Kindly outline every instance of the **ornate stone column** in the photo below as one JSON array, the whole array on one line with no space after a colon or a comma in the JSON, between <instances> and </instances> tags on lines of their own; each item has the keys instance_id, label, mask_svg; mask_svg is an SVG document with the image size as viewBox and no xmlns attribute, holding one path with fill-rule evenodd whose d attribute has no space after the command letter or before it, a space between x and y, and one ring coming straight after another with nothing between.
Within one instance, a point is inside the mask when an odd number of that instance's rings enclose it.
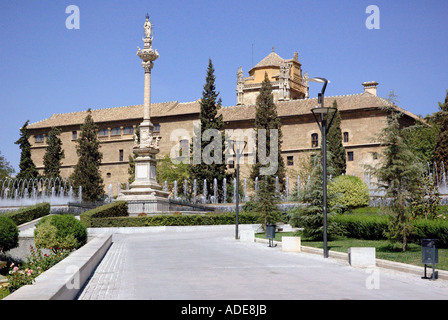
<instances>
[{"instance_id":1,"label":"ornate stone column","mask_svg":"<svg viewBox=\"0 0 448 320\"><path fill-rule=\"evenodd\" d=\"M168 192L164 192L156 180L156 167L157 161L155 156L159 151L158 144L160 137L153 137L153 125L150 120L151 112L151 71L153 67L153 63L159 56L158 52L152 48L152 27L148 14L144 25L145 37L143 39L144 45L143 49L138 48L137 54L142 61L142 65L144 69L145 79L144 86L143 121L140 125L140 143L135 138L134 147L134 151L138 156L135 160L135 180L130 186L130 190L123 190L117 199L128 201L129 214L137 214L141 212L149 213L151 212L162 211L163 201L167 199L169 194ZM131 201L137 201L142 202L146 201L149 203L142 205L140 204L133 206Z\"/></svg>"}]
</instances>

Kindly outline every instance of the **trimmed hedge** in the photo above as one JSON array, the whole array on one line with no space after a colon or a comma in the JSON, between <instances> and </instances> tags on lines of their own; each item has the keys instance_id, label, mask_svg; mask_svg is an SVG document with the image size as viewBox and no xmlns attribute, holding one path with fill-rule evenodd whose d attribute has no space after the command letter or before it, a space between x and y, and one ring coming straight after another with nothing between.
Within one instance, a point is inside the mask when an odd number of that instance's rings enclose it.
<instances>
[{"instance_id":1,"label":"trimmed hedge","mask_svg":"<svg viewBox=\"0 0 448 320\"><path fill-rule=\"evenodd\" d=\"M20 225L25 223L39 218L50 214L50 203L44 202L45 203L40 203L32 206L20 209L16 211L8 212L1 216L4 216L12 219L16 225Z\"/></svg>"},{"instance_id":2,"label":"trimmed hedge","mask_svg":"<svg viewBox=\"0 0 448 320\"><path fill-rule=\"evenodd\" d=\"M346 237L367 240L382 240L387 239L383 232L388 230L389 218L387 215L367 214L344 214L331 217L336 224L338 224L342 231L342 235ZM409 236L409 241L416 243L420 243L421 239L439 239L438 247L443 248L448 248L448 221L443 219L428 220L422 219L413 220L414 231L413 234Z\"/></svg>"},{"instance_id":3,"label":"trimmed hedge","mask_svg":"<svg viewBox=\"0 0 448 320\"><path fill-rule=\"evenodd\" d=\"M174 215L167 214L150 216L132 217L121 217L91 218L90 221L90 227L133 227L156 226L178 226L201 225L220 225L235 224L235 213L224 213L220 214L210 213L205 214L196 214ZM255 213L239 213L239 224L255 224L260 223L260 215Z\"/></svg>"},{"instance_id":4,"label":"trimmed hedge","mask_svg":"<svg viewBox=\"0 0 448 320\"><path fill-rule=\"evenodd\" d=\"M439 239L438 247L448 248L448 221L443 219L427 220L422 219L418 219L414 221L415 232L413 236L411 237L411 241L419 243L421 239Z\"/></svg>"},{"instance_id":5,"label":"trimmed hedge","mask_svg":"<svg viewBox=\"0 0 448 320\"><path fill-rule=\"evenodd\" d=\"M330 217L334 222L339 225L343 235L344 236L351 238L363 239L368 240L379 240L386 239L383 233L383 231L388 229L389 219L387 216L382 216L374 214L343 214L341 215L337 215Z\"/></svg>"},{"instance_id":6,"label":"trimmed hedge","mask_svg":"<svg viewBox=\"0 0 448 320\"><path fill-rule=\"evenodd\" d=\"M88 228L93 227L92 222L94 220L107 218L114 217L119 217L128 216L128 207L126 201L118 201L108 204L104 205L88 211L81 213L80 217L80 221Z\"/></svg>"}]
</instances>

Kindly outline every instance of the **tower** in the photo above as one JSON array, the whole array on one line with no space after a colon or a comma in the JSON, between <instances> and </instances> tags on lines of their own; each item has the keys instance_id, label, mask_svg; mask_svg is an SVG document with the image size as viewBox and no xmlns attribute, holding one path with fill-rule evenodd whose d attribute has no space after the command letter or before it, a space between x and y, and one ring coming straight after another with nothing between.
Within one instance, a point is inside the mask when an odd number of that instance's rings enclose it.
<instances>
[{"instance_id":1,"label":"tower","mask_svg":"<svg viewBox=\"0 0 448 320\"><path fill-rule=\"evenodd\" d=\"M273 48L271 53L262 60L249 71L249 77L244 78L242 67L239 68L237 74L237 105L246 105L255 104L262 83L266 73L271 82L273 89L274 102L281 101L285 101L308 98L308 84L306 80L307 74L303 75L297 52L294 52L293 59L284 59L279 56Z\"/></svg>"},{"instance_id":2,"label":"tower","mask_svg":"<svg viewBox=\"0 0 448 320\"><path fill-rule=\"evenodd\" d=\"M138 142L136 135L134 141L134 151L137 155L135 162L135 180L130 186L130 190L123 190L116 200L128 200L128 210L130 214L137 214L143 212L147 213L151 212L162 211L164 205L163 200L167 200L169 193L162 191L161 187L156 180L156 169L157 161L155 156L159 151L158 143L160 138L153 136L153 125L150 120L151 116L151 71L153 67L153 62L159 58L159 53L152 48L152 25L147 14L144 26L145 37L143 38L144 46L143 50L138 47L137 54L142 61L142 65L144 69L144 86L143 121L140 125L140 142ZM135 204L131 203L135 200Z\"/></svg>"}]
</instances>

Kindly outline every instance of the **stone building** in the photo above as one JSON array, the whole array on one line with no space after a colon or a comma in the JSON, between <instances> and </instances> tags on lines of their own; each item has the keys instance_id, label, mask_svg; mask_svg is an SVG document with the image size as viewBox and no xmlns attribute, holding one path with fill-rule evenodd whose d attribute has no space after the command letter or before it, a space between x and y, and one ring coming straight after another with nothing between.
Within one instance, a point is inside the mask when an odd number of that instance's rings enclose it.
<instances>
[{"instance_id":1,"label":"stone building","mask_svg":"<svg viewBox=\"0 0 448 320\"><path fill-rule=\"evenodd\" d=\"M226 130L239 130L248 136L253 129L256 109L255 100L266 72L273 85L273 95L282 124L283 139L282 152L292 185L303 164L303 158L320 149L320 131L311 112L317 104L317 98L309 98L307 75L303 75L297 52L288 60L283 59L273 51L249 71L249 77L244 78L242 68L237 69L237 102L235 106L224 107L219 111L223 116ZM376 138L380 131L386 124L387 114L382 110L382 106L391 105L388 101L377 96L378 82L363 82L364 90L358 94L331 96L325 96L326 106L331 106L336 100L341 116L341 129L343 133L343 141L347 154L347 174L357 176L364 180L364 164L376 164L381 146ZM99 128L99 136L103 161L100 169L107 189L110 183L114 186L114 194L118 182L123 183L128 180L129 157L133 152L135 130L143 120L143 105L129 106L92 110L92 115ZM178 149L187 147L193 135L193 126L199 122L200 100L190 102L177 102L151 103L151 121L154 126L154 135L161 138L159 145L160 150L159 157L168 154L179 156ZM63 177L69 176L77 162L76 145L75 141L79 134L81 125L86 117L87 110L63 114L54 114L48 118L29 125L32 158L39 171L43 173L43 158L46 146L46 135L52 127L58 127L62 129L61 139L65 153L61 173ZM402 108L392 106L404 114L401 120L404 126L410 125L423 120ZM241 167L241 177L249 176L249 167L247 159ZM245 155L252 155L253 148L249 145ZM229 161L229 171L234 166Z\"/></svg>"}]
</instances>

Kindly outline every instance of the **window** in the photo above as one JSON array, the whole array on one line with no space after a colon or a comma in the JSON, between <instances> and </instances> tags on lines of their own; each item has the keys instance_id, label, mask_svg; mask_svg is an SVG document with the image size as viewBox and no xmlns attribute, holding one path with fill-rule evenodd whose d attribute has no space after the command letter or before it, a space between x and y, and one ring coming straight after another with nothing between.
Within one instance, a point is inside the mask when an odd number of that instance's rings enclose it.
<instances>
[{"instance_id":1,"label":"window","mask_svg":"<svg viewBox=\"0 0 448 320\"><path fill-rule=\"evenodd\" d=\"M349 141L349 134L348 132L344 132L343 135L343 142L348 143Z\"/></svg>"},{"instance_id":2,"label":"window","mask_svg":"<svg viewBox=\"0 0 448 320\"><path fill-rule=\"evenodd\" d=\"M187 157L189 154L189 140L187 139L182 139L184 140L180 140L179 144L180 144L179 156L182 157Z\"/></svg>"},{"instance_id":3,"label":"window","mask_svg":"<svg viewBox=\"0 0 448 320\"><path fill-rule=\"evenodd\" d=\"M119 161L123 161L124 157L124 151L123 150L119 150Z\"/></svg>"},{"instance_id":4,"label":"window","mask_svg":"<svg viewBox=\"0 0 448 320\"><path fill-rule=\"evenodd\" d=\"M72 140L77 140L77 131L72 131Z\"/></svg>"},{"instance_id":5,"label":"window","mask_svg":"<svg viewBox=\"0 0 448 320\"><path fill-rule=\"evenodd\" d=\"M229 165L229 169L234 169L234 160L229 160L228 165Z\"/></svg>"},{"instance_id":6,"label":"window","mask_svg":"<svg viewBox=\"0 0 448 320\"><path fill-rule=\"evenodd\" d=\"M347 152L348 161L354 161L354 152Z\"/></svg>"},{"instance_id":7,"label":"window","mask_svg":"<svg viewBox=\"0 0 448 320\"><path fill-rule=\"evenodd\" d=\"M117 127L116 128L112 128L111 133L111 135L121 135L121 128Z\"/></svg>"},{"instance_id":8,"label":"window","mask_svg":"<svg viewBox=\"0 0 448 320\"><path fill-rule=\"evenodd\" d=\"M294 164L294 157L292 156L287 156L287 165L289 166L293 166Z\"/></svg>"},{"instance_id":9,"label":"window","mask_svg":"<svg viewBox=\"0 0 448 320\"><path fill-rule=\"evenodd\" d=\"M311 136L311 146L314 148L318 147L319 143L318 145L318 135L317 133L313 133Z\"/></svg>"},{"instance_id":10,"label":"window","mask_svg":"<svg viewBox=\"0 0 448 320\"><path fill-rule=\"evenodd\" d=\"M160 131L160 124L154 124L153 127L153 132L159 133Z\"/></svg>"},{"instance_id":11,"label":"window","mask_svg":"<svg viewBox=\"0 0 448 320\"><path fill-rule=\"evenodd\" d=\"M129 135L134 134L134 128L132 127L125 127L124 129L124 133L125 135Z\"/></svg>"},{"instance_id":12,"label":"window","mask_svg":"<svg viewBox=\"0 0 448 320\"><path fill-rule=\"evenodd\" d=\"M43 143L44 141L44 135L42 134L38 135L35 135L35 142L38 143Z\"/></svg>"},{"instance_id":13,"label":"window","mask_svg":"<svg viewBox=\"0 0 448 320\"><path fill-rule=\"evenodd\" d=\"M372 154L373 160L377 160L378 158L378 153L377 152L373 152Z\"/></svg>"},{"instance_id":14,"label":"window","mask_svg":"<svg viewBox=\"0 0 448 320\"><path fill-rule=\"evenodd\" d=\"M100 130L99 131L99 136L102 137L107 137L108 135L108 129L102 129Z\"/></svg>"}]
</instances>

